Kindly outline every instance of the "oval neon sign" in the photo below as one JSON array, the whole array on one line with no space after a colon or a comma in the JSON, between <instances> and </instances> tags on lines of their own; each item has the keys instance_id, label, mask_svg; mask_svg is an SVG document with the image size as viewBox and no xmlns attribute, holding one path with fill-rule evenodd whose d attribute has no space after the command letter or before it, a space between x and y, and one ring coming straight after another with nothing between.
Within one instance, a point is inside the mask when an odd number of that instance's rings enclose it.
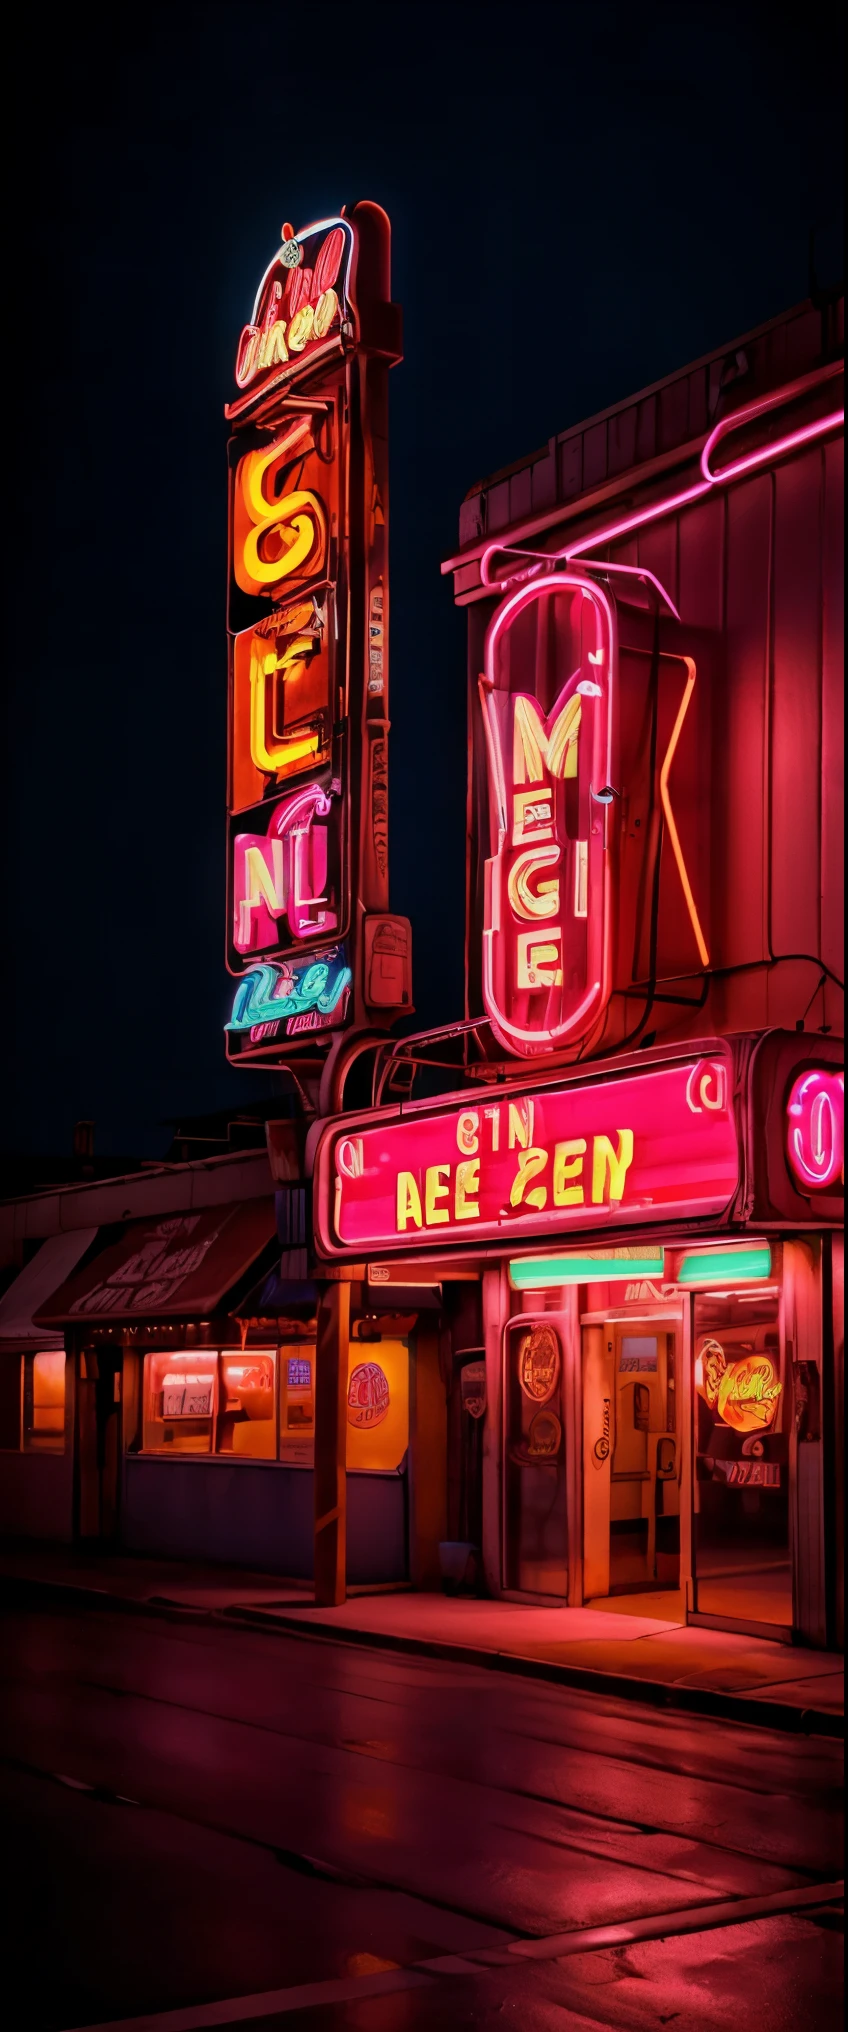
<instances>
[{"instance_id":1,"label":"oval neon sign","mask_svg":"<svg viewBox=\"0 0 848 2032\"><path fill-rule=\"evenodd\" d=\"M793 1084L787 1107L787 1154L790 1168L803 1190L825 1190L844 1179L844 1077L842 1073L814 1070L801 1075Z\"/></svg>"}]
</instances>

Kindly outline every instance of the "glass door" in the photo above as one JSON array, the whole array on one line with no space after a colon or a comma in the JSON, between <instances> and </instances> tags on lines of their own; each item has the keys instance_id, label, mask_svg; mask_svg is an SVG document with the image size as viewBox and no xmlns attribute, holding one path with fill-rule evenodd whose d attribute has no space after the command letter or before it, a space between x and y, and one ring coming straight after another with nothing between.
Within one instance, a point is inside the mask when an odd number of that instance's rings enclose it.
<instances>
[{"instance_id":1,"label":"glass door","mask_svg":"<svg viewBox=\"0 0 848 2032\"><path fill-rule=\"evenodd\" d=\"M525 1314L507 1323L504 1339L503 1575L506 1589L566 1601L568 1590L568 1557L564 1429L562 1337L555 1317Z\"/></svg>"},{"instance_id":2,"label":"glass door","mask_svg":"<svg viewBox=\"0 0 848 2032\"><path fill-rule=\"evenodd\" d=\"M792 1627L789 1474L789 1424L779 1290L755 1293L707 1293L694 1299L695 1396L694 1557L696 1613L752 1623Z\"/></svg>"}]
</instances>

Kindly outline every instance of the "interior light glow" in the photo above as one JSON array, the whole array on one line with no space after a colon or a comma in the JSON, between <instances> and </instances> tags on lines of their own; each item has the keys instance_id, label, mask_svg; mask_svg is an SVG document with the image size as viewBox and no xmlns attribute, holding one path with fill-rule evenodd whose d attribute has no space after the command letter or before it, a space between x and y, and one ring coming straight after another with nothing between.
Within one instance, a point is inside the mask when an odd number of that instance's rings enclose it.
<instances>
[{"instance_id":1,"label":"interior light glow","mask_svg":"<svg viewBox=\"0 0 848 2032\"><path fill-rule=\"evenodd\" d=\"M664 1250L654 1249L568 1253L542 1258L524 1258L510 1261L508 1266L510 1285L517 1290L538 1290L584 1283L662 1278L664 1273Z\"/></svg>"},{"instance_id":2,"label":"interior light glow","mask_svg":"<svg viewBox=\"0 0 848 2032\"><path fill-rule=\"evenodd\" d=\"M595 680L588 678L583 678L578 683L576 689L581 696L588 697L602 697L602 687Z\"/></svg>"},{"instance_id":3,"label":"interior light glow","mask_svg":"<svg viewBox=\"0 0 848 2032\"><path fill-rule=\"evenodd\" d=\"M676 1279L680 1285L689 1286L768 1279L772 1272L771 1250L768 1242L758 1242L750 1246L724 1247L687 1252L681 1260Z\"/></svg>"}]
</instances>

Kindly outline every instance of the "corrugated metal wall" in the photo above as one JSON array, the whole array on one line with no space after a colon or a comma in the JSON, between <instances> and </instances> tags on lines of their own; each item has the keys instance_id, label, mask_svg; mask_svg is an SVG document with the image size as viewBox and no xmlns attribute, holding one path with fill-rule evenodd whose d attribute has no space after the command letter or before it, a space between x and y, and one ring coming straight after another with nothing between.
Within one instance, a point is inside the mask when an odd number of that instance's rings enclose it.
<instances>
[{"instance_id":1,"label":"corrugated metal wall","mask_svg":"<svg viewBox=\"0 0 848 2032\"><path fill-rule=\"evenodd\" d=\"M674 809L711 964L703 973L668 838L663 841L654 966L645 930L649 899L645 692L653 626L648 614L622 602L619 612L621 648L621 771L617 865L615 990L603 1030L582 1047L605 1052L648 1031L664 1037L801 1025L842 1027L843 932L842 814L843 439L831 434L729 484L591 555L652 571L680 610L680 623L661 621L658 726L661 755L682 693L682 654L695 657L699 677L670 778ZM480 597L469 609L472 748L469 814L468 1013L481 1013L479 958L483 859L490 850L488 787L476 687L485 628L496 602ZM676 389L676 431L690 433L694 386L708 400L711 370L708 362L602 424L597 473L647 447L646 401L652 405L654 447L662 440L663 403ZM535 496L537 461L483 489L486 528L520 517ZM759 374L809 365L812 310L770 332ZM590 428L556 443L559 460L567 444L578 446L583 487L595 454ZM580 538L573 511L560 527L546 515L545 547ZM455 574L460 598L477 563ZM695 428L705 429L703 402ZM653 999L643 984L655 976ZM628 490L628 511L640 500ZM691 996L693 1007L669 998Z\"/></svg>"}]
</instances>

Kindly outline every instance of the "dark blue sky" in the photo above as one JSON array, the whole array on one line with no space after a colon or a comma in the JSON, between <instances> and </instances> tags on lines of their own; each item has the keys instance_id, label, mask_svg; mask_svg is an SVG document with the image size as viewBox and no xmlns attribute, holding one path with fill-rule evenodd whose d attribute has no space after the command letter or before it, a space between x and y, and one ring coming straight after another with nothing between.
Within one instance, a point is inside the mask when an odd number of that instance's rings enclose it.
<instances>
[{"instance_id":1,"label":"dark blue sky","mask_svg":"<svg viewBox=\"0 0 848 2032\"><path fill-rule=\"evenodd\" d=\"M686 4L315 5L263 4L69 12L57 29L42 14L21 46L14 92L30 110L30 148L20 161L10 242L13 405L7 405L13 539L5 753L6 1149L66 1149L76 1117L95 1117L98 1149L158 1154L168 1140L161 1119L259 1096L267 1081L225 1067L222 1033L230 991L224 965L225 632L225 399L231 394L234 347L285 217L297 226L365 195L381 201L393 219L393 293L404 306L406 359L392 374L391 882L393 906L413 918L416 1003L422 1025L461 1014L464 870L465 630L438 566L455 545L459 504L472 482L568 426L807 296L809 227L817 226L823 280L836 279L841 177L841 9Z\"/></svg>"}]
</instances>

